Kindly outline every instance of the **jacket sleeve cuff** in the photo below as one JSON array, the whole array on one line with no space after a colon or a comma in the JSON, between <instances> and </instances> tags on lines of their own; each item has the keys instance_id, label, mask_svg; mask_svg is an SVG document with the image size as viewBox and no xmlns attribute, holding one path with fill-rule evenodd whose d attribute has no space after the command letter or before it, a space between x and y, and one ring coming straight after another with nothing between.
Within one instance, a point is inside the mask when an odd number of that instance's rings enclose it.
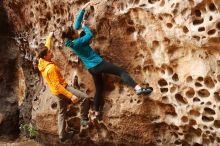
<instances>
[{"instance_id":1,"label":"jacket sleeve cuff","mask_svg":"<svg viewBox=\"0 0 220 146\"><path fill-rule=\"evenodd\" d=\"M58 89L60 93L69 98L70 99L71 98L73 94L72 93L65 89L66 88L61 85L60 84L58 88L60 89Z\"/></svg>"},{"instance_id":2,"label":"jacket sleeve cuff","mask_svg":"<svg viewBox=\"0 0 220 146\"><path fill-rule=\"evenodd\" d=\"M81 9L80 12L81 13L85 13L85 9Z\"/></svg>"},{"instance_id":3,"label":"jacket sleeve cuff","mask_svg":"<svg viewBox=\"0 0 220 146\"><path fill-rule=\"evenodd\" d=\"M67 91L66 95L70 100L73 94Z\"/></svg>"}]
</instances>

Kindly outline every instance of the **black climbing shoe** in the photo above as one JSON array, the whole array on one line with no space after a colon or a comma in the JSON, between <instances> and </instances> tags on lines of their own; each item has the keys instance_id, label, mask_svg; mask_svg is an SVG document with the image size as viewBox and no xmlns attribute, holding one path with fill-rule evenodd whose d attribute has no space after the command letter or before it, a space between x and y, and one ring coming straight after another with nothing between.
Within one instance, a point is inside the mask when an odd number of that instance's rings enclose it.
<instances>
[{"instance_id":1,"label":"black climbing shoe","mask_svg":"<svg viewBox=\"0 0 220 146\"><path fill-rule=\"evenodd\" d=\"M74 131L69 131L71 132L66 133L64 137L60 138L60 142L63 143L67 140L69 139L73 139L72 138L75 133Z\"/></svg>"},{"instance_id":2,"label":"black climbing shoe","mask_svg":"<svg viewBox=\"0 0 220 146\"><path fill-rule=\"evenodd\" d=\"M150 95L152 93L153 89L152 87L148 87L144 88L142 87L141 89L137 90L136 89L136 93L137 95L144 94Z\"/></svg>"}]
</instances>

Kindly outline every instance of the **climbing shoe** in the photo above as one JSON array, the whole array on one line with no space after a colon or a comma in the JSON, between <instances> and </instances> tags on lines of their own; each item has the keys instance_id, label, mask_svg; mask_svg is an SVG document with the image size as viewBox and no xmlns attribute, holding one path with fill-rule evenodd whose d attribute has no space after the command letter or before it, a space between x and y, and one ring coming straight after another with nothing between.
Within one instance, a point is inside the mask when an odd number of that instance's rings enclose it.
<instances>
[{"instance_id":1,"label":"climbing shoe","mask_svg":"<svg viewBox=\"0 0 220 146\"><path fill-rule=\"evenodd\" d=\"M80 121L80 125L84 127L86 127L88 125L89 121L88 119L81 119Z\"/></svg>"},{"instance_id":2,"label":"climbing shoe","mask_svg":"<svg viewBox=\"0 0 220 146\"><path fill-rule=\"evenodd\" d=\"M141 89L137 90L136 89L136 93L137 95L144 94L150 95L152 93L153 89L152 87L148 87L144 88L142 87Z\"/></svg>"}]
</instances>

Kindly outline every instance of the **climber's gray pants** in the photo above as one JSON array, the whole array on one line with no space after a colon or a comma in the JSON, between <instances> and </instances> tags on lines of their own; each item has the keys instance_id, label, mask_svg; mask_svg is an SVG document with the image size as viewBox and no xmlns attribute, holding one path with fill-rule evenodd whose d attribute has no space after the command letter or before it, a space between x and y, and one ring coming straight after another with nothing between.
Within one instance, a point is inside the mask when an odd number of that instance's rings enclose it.
<instances>
[{"instance_id":1,"label":"climber's gray pants","mask_svg":"<svg viewBox=\"0 0 220 146\"><path fill-rule=\"evenodd\" d=\"M65 114L67 110L67 106L69 102L69 99L63 95L61 94L56 96L58 97L58 100L57 104L58 106L58 130L59 138L61 138L65 137L66 131L65 133L66 125L65 118ZM70 86L67 86L66 89L76 96L83 99L76 105L80 106L81 116L82 119L88 119L88 114L90 107L90 100L87 94L84 93Z\"/></svg>"}]
</instances>

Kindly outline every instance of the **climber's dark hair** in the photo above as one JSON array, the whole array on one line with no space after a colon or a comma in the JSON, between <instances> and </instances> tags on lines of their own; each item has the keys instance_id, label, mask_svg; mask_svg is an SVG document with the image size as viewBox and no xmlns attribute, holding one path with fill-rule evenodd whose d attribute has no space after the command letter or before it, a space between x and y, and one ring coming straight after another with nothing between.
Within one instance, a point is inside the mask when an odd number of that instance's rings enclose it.
<instances>
[{"instance_id":1,"label":"climber's dark hair","mask_svg":"<svg viewBox=\"0 0 220 146\"><path fill-rule=\"evenodd\" d=\"M45 48L39 52L38 56L39 60L40 58L44 58L47 54L49 50L47 49L49 48Z\"/></svg>"},{"instance_id":2,"label":"climber's dark hair","mask_svg":"<svg viewBox=\"0 0 220 146\"><path fill-rule=\"evenodd\" d=\"M85 32L83 31L80 32L80 37L83 37L85 34Z\"/></svg>"},{"instance_id":3,"label":"climber's dark hair","mask_svg":"<svg viewBox=\"0 0 220 146\"><path fill-rule=\"evenodd\" d=\"M70 26L68 27L63 31L61 35L62 39L66 39L66 38L71 40L74 33L76 33L72 27L73 26Z\"/></svg>"}]
</instances>

